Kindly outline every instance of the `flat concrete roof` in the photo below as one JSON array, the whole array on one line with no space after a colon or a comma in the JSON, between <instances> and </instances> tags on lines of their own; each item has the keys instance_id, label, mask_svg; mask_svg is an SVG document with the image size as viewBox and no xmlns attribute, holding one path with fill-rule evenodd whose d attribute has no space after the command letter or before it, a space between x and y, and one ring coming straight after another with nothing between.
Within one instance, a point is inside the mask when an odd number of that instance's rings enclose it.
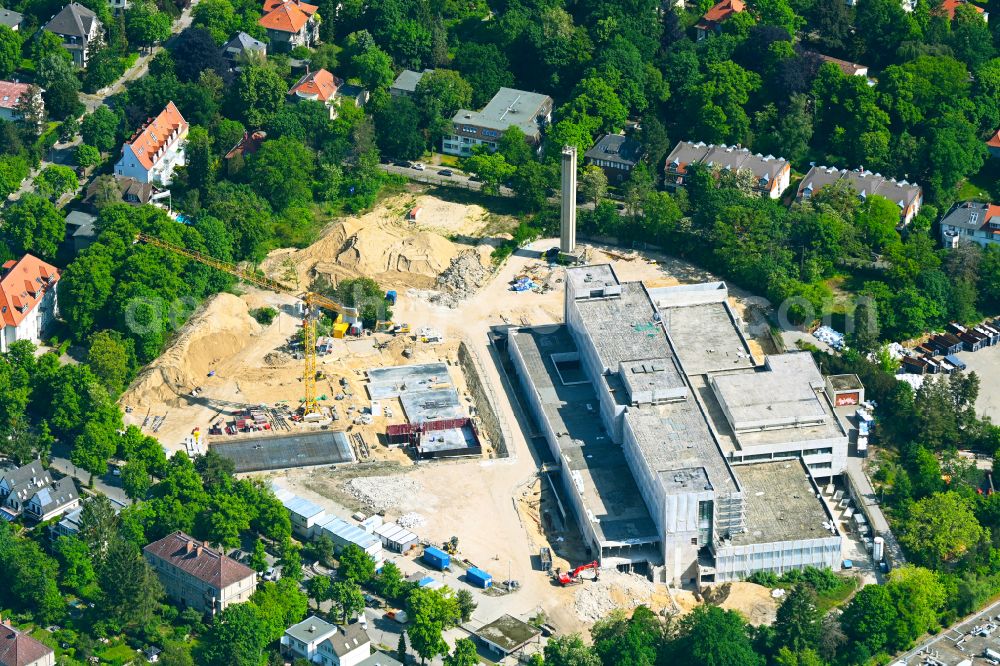
<instances>
[{"instance_id":1,"label":"flat concrete roof","mask_svg":"<svg viewBox=\"0 0 1000 666\"><path fill-rule=\"evenodd\" d=\"M209 446L221 456L233 461L237 473L261 471L296 467L346 463L355 461L353 451L344 432L319 431L320 432L291 435L245 438L232 441L212 442Z\"/></svg>"},{"instance_id":2,"label":"flat concrete roof","mask_svg":"<svg viewBox=\"0 0 1000 666\"><path fill-rule=\"evenodd\" d=\"M600 421L598 397L591 383L565 385L560 381L551 357L552 353L570 353L578 351L566 325L519 329L509 338L521 354L531 381L540 396L545 417L556 434L559 447L599 540L606 542L647 542L658 541L657 531L626 461L622 448L614 443Z\"/></svg>"},{"instance_id":3,"label":"flat concrete roof","mask_svg":"<svg viewBox=\"0 0 1000 666\"><path fill-rule=\"evenodd\" d=\"M408 420L412 423L459 418L466 416L457 392L453 387L447 389L419 391L413 392L407 391L399 397Z\"/></svg>"},{"instance_id":4,"label":"flat concrete roof","mask_svg":"<svg viewBox=\"0 0 1000 666\"><path fill-rule=\"evenodd\" d=\"M538 117L546 113L545 105L551 105L551 99L547 95L502 87L481 111L461 109L453 116L453 123L457 125L464 124L503 131L513 125L518 125L529 137L539 135Z\"/></svg>"},{"instance_id":5,"label":"flat concrete roof","mask_svg":"<svg viewBox=\"0 0 1000 666\"><path fill-rule=\"evenodd\" d=\"M575 302L587 331L604 366L615 371L623 361L667 358L674 355L658 317L642 283L636 282L622 283L620 296L577 299ZM567 271L568 276L574 271Z\"/></svg>"},{"instance_id":6,"label":"flat concrete roof","mask_svg":"<svg viewBox=\"0 0 1000 666\"><path fill-rule=\"evenodd\" d=\"M723 406L728 412L731 426L739 433L749 430L768 428L787 428L821 423L829 417L817 392L824 388L823 379L810 353L805 351L767 357L765 367L752 371L714 375L711 380Z\"/></svg>"},{"instance_id":7,"label":"flat concrete roof","mask_svg":"<svg viewBox=\"0 0 1000 666\"><path fill-rule=\"evenodd\" d=\"M443 384L451 385L452 381L447 364L441 362L399 366L381 368L374 368L367 371L369 381L367 388L371 400L379 400L396 397L409 391L420 391L427 390L431 387Z\"/></svg>"},{"instance_id":8,"label":"flat concrete roof","mask_svg":"<svg viewBox=\"0 0 1000 666\"><path fill-rule=\"evenodd\" d=\"M451 428L421 434L419 445L421 452L432 452L473 448L479 446L470 430L466 428Z\"/></svg>"},{"instance_id":9,"label":"flat concrete roof","mask_svg":"<svg viewBox=\"0 0 1000 666\"><path fill-rule=\"evenodd\" d=\"M639 361L628 361L621 364L621 377L630 396L640 392L650 392L655 396L661 396L665 398L677 398L687 393L687 384L676 367L673 358L665 358Z\"/></svg>"},{"instance_id":10,"label":"flat concrete roof","mask_svg":"<svg viewBox=\"0 0 1000 666\"><path fill-rule=\"evenodd\" d=\"M532 639L540 635L541 631L532 625L522 621L512 615L506 614L476 631L476 635L487 642L493 644L508 654L521 647Z\"/></svg>"},{"instance_id":11,"label":"flat concrete roof","mask_svg":"<svg viewBox=\"0 0 1000 666\"><path fill-rule=\"evenodd\" d=\"M692 375L743 368L753 367L754 363L750 350L732 319L728 306L723 301L674 307L661 307L659 311L686 374Z\"/></svg>"},{"instance_id":12,"label":"flat concrete roof","mask_svg":"<svg viewBox=\"0 0 1000 666\"><path fill-rule=\"evenodd\" d=\"M596 264L582 267L568 268L565 272L567 285L576 293L586 293L590 288L598 286L607 286L620 284L611 264Z\"/></svg>"},{"instance_id":13,"label":"flat concrete roof","mask_svg":"<svg viewBox=\"0 0 1000 666\"><path fill-rule=\"evenodd\" d=\"M824 538L837 536L822 524L833 521L821 499L817 498L815 488L803 463L799 459L793 460L758 463L735 466L734 470L740 481L746 506L746 531L732 536L731 545L738 545Z\"/></svg>"},{"instance_id":14,"label":"flat concrete roof","mask_svg":"<svg viewBox=\"0 0 1000 666\"><path fill-rule=\"evenodd\" d=\"M661 484L667 494L684 493L705 489L706 483L698 480L703 478L720 494L738 491L738 487L720 449L713 438L706 421L692 395L687 400L656 405L645 405L627 410L625 418L635 434L637 444L648 466L659 476Z\"/></svg>"},{"instance_id":15,"label":"flat concrete roof","mask_svg":"<svg viewBox=\"0 0 1000 666\"><path fill-rule=\"evenodd\" d=\"M856 374L843 374L841 375L831 375L826 377L834 391L841 391L860 390L864 388L863 384Z\"/></svg>"}]
</instances>

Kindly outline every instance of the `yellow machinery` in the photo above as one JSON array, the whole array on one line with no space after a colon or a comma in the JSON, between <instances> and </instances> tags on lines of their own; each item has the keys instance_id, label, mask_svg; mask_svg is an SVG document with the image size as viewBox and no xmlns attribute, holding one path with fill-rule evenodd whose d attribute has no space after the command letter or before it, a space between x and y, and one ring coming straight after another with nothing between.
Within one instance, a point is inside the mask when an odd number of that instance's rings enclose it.
<instances>
[{"instance_id":1,"label":"yellow machinery","mask_svg":"<svg viewBox=\"0 0 1000 666\"><path fill-rule=\"evenodd\" d=\"M292 289L279 282L257 275L238 266L195 251L190 250L144 234L138 234L137 241L183 256L189 259L217 269L263 289L299 297L305 304L303 315L304 368L303 373L304 395L303 416L319 412L316 389L317 371L316 324L321 308L335 313L335 318L342 316L356 321L359 317L358 309L343 306L324 296L311 292L306 292L300 296Z\"/></svg>"}]
</instances>

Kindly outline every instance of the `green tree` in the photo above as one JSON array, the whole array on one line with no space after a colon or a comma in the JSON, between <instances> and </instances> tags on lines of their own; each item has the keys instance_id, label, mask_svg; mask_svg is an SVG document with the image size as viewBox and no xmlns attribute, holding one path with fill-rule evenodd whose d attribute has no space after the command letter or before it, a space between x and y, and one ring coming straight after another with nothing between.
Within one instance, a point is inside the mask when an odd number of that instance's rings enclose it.
<instances>
[{"instance_id":1,"label":"green tree","mask_svg":"<svg viewBox=\"0 0 1000 666\"><path fill-rule=\"evenodd\" d=\"M73 464L84 469L92 474L101 475L106 474L108 467L107 462L114 454L117 448L113 431L109 431L104 425L92 421L85 424L81 432L74 441L70 458Z\"/></svg>"},{"instance_id":2,"label":"green tree","mask_svg":"<svg viewBox=\"0 0 1000 666\"><path fill-rule=\"evenodd\" d=\"M472 88L456 70L437 69L423 75L417 84L414 93L414 102L423 115L424 126L429 128L434 137L444 133L450 125L452 117L460 108L467 108L471 104Z\"/></svg>"},{"instance_id":3,"label":"green tree","mask_svg":"<svg viewBox=\"0 0 1000 666\"><path fill-rule=\"evenodd\" d=\"M466 170L477 175L481 179L483 192L499 196L501 186L510 180L516 171L516 167L508 163L503 155L498 152L492 152L485 146L477 146L472 155L464 161Z\"/></svg>"},{"instance_id":4,"label":"green tree","mask_svg":"<svg viewBox=\"0 0 1000 666\"><path fill-rule=\"evenodd\" d=\"M0 158L0 197L6 198L11 194L19 189L22 183L28 176L30 172L27 162L21 156L9 155L2 155Z\"/></svg>"},{"instance_id":5,"label":"green tree","mask_svg":"<svg viewBox=\"0 0 1000 666\"><path fill-rule=\"evenodd\" d=\"M256 538L254 545L254 549L251 555L249 566L257 572L262 574L268 569L269 565L266 556L266 551L264 543L260 538Z\"/></svg>"},{"instance_id":6,"label":"green tree","mask_svg":"<svg viewBox=\"0 0 1000 666\"><path fill-rule=\"evenodd\" d=\"M322 602L331 598L332 586L331 579L327 576L318 575L310 578L306 585L308 596L316 602L317 610Z\"/></svg>"},{"instance_id":7,"label":"green tree","mask_svg":"<svg viewBox=\"0 0 1000 666\"><path fill-rule=\"evenodd\" d=\"M403 594L406 582L398 566L393 562L387 561L375 579L375 589L383 596L390 600L399 598Z\"/></svg>"},{"instance_id":8,"label":"green tree","mask_svg":"<svg viewBox=\"0 0 1000 666\"><path fill-rule=\"evenodd\" d=\"M76 191L79 187L79 183L73 168L53 164L44 168L33 181L38 192L54 201L66 193Z\"/></svg>"},{"instance_id":9,"label":"green tree","mask_svg":"<svg viewBox=\"0 0 1000 666\"><path fill-rule=\"evenodd\" d=\"M96 581L96 574L91 559L91 555L85 543L76 537L61 536L55 542L53 551L60 564L61 584L80 593Z\"/></svg>"},{"instance_id":10,"label":"green tree","mask_svg":"<svg viewBox=\"0 0 1000 666\"><path fill-rule=\"evenodd\" d=\"M452 653L444 658L444 666L477 666L481 663L478 654L475 644L472 640L465 638L461 638L456 641L454 649Z\"/></svg>"},{"instance_id":11,"label":"green tree","mask_svg":"<svg viewBox=\"0 0 1000 666\"><path fill-rule=\"evenodd\" d=\"M20 34L9 27L4 25L0 27L0 77L5 78L9 78L20 65L21 49L22 44Z\"/></svg>"},{"instance_id":12,"label":"green tree","mask_svg":"<svg viewBox=\"0 0 1000 666\"><path fill-rule=\"evenodd\" d=\"M300 142L288 137L282 137L277 139L265 141L248 162L249 179L256 191L269 200L276 209L284 209L294 203L306 202L311 200L312 171L314 166L314 154Z\"/></svg>"},{"instance_id":13,"label":"green tree","mask_svg":"<svg viewBox=\"0 0 1000 666\"><path fill-rule=\"evenodd\" d=\"M407 631L412 648L424 659L430 659L436 656L447 654L448 646L442 635L444 630L455 625L460 618L460 612L457 601L449 587L433 590L417 588L411 591L407 600L407 605L412 624Z\"/></svg>"},{"instance_id":14,"label":"green tree","mask_svg":"<svg viewBox=\"0 0 1000 666\"><path fill-rule=\"evenodd\" d=\"M456 593L455 598L458 608L461 621L466 622L470 621L477 605L471 592L465 589L461 589Z\"/></svg>"},{"instance_id":15,"label":"green tree","mask_svg":"<svg viewBox=\"0 0 1000 666\"><path fill-rule=\"evenodd\" d=\"M778 609L774 628L777 645L788 648L794 653L817 645L822 631L822 612L817 608L815 592L808 585L799 584L790 591Z\"/></svg>"},{"instance_id":16,"label":"green tree","mask_svg":"<svg viewBox=\"0 0 1000 666\"><path fill-rule=\"evenodd\" d=\"M87 362L94 374L110 393L117 395L123 390L128 379L129 373L129 353L118 334L111 331L101 331L93 335L88 349Z\"/></svg>"},{"instance_id":17,"label":"green tree","mask_svg":"<svg viewBox=\"0 0 1000 666\"><path fill-rule=\"evenodd\" d=\"M621 609L612 612L609 616L597 622L591 631L594 642L594 649L604 663L612 663L624 666L642 666L655 663L663 638L663 631L659 619L647 606L638 606L630 619Z\"/></svg>"},{"instance_id":18,"label":"green tree","mask_svg":"<svg viewBox=\"0 0 1000 666\"><path fill-rule=\"evenodd\" d=\"M348 581L338 581L331 584L329 592L329 597L339 611L341 616L342 621L345 625L350 618L355 617L363 612L365 607L364 596L359 586L355 583Z\"/></svg>"},{"instance_id":19,"label":"green tree","mask_svg":"<svg viewBox=\"0 0 1000 666\"><path fill-rule=\"evenodd\" d=\"M472 89L471 103L474 108L482 108L496 94L501 87L510 87L514 85L514 77L510 70L510 62L504 53L495 44L485 44L469 41L463 41L455 54L454 66L469 83Z\"/></svg>"},{"instance_id":20,"label":"green tree","mask_svg":"<svg viewBox=\"0 0 1000 666\"><path fill-rule=\"evenodd\" d=\"M266 125L282 107L288 87L279 74L271 66L251 65L242 68L235 86L235 93L244 119L248 127L257 128Z\"/></svg>"},{"instance_id":21,"label":"green tree","mask_svg":"<svg viewBox=\"0 0 1000 666\"><path fill-rule=\"evenodd\" d=\"M856 645L866 648L869 654L874 655L885 649L889 642L891 628L896 621L897 613L887 587L876 585L870 585L862 588L845 608L841 617L841 625L848 638Z\"/></svg>"},{"instance_id":22,"label":"green tree","mask_svg":"<svg viewBox=\"0 0 1000 666\"><path fill-rule=\"evenodd\" d=\"M48 259L54 258L65 236L66 227L63 216L48 199L32 194L26 194L3 212L4 233L13 250L19 254L27 252L34 253Z\"/></svg>"},{"instance_id":23,"label":"green tree","mask_svg":"<svg viewBox=\"0 0 1000 666\"><path fill-rule=\"evenodd\" d=\"M899 524L899 539L913 562L933 568L938 568L963 556L981 540L984 533L972 510L970 502L955 491L934 494L914 503L910 508L909 515L903 517Z\"/></svg>"},{"instance_id":24,"label":"green tree","mask_svg":"<svg viewBox=\"0 0 1000 666\"><path fill-rule=\"evenodd\" d=\"M579 191L582 196L589 200L593 201L596 206L605 195L608 187L608 179L603 169L595 165L587 165L583 169L579 179Z\"/></svg>"},{"instance_id":25,"label":"green tree","mask_svg":"<svg viewBox=\"0 0 1000 666\"><path fill-rule=\"evenodd\" d=\"M356 544L349 544L341 550L338 559L337 575L340 579L358 584L367 584L375 575L375 563L371 556Z\"/></svg>"},{"instance_id":26,"label":"green tree","mask_svg":"<svg viewBox=\"0 0 1000 666\"><path fill-rule=\"evenodd\" d=\"M206 30L211 35L217 45L221 46L230 38L237 24L237 20L233 4L228 0L202 0L192 9L192 26Z\"/></svg>"},{"instance_id":27,"label":"green tree","mask_svg":"<svg viewBox=\"0 0 1000 666\"><path fill-rule=\"evenodd\" d=\"M354 56L351 63L365 88L374 93L381 90L387 90L395 79L391 57L377 46L372 46L365 51Z\"/></svg>"},{"instance_id":28,"label":"green tree","mask_svg":"<svg viewBox=\"0 0 1000 666\"><path fill-rule=\"evenodd\" d=\"M61 120L81 115L85 109L79 99L81 83L76 74L69 52L62 47L62 40L51 32L40 31L33 40L33 44L52 38L58 43L56 52L36 59L36 82L43 90L43 98L47 112L51 118Z\"/></svg>"},{"instance_id":29,"label":"green tree","mask_svg":"<svg viewBox=\"0 0 1000 666\"><path fill-rule=\"evenodd\" d=\"M212 666L264 666L267 662L266 647L270 641L263 627L264 623L261 611L253 602L230 605L224 610L213 624L206 637L205 661Z\"/></svg>"},{"instance_id":30,"label":"green tree","mask_svg":"<svg viewBox=\"0 0 1000 666\"><path fill-rule=\"evenodd\" d=\"M668 646L668 653L680 664L686 660L716 666L763 666L764 660L754 652L749 638L747 624L737 612L725 610L714 606L700 606L681 620L679 636Z\"/></svg>"},{"instance_id":31,"label":"green tree","mask_svg":"<svg viewBox=\"0 0 1000 666\"><path fill-rule=\"evenodd\" d=\"M375 111L374 116L376 131L376 140L379 148L384 154L400 159L418 159L423 153L426 146L426 139L421 130L421 117L420 112L412 100L404 97L397 97Z\"/></svg>"},{"instance_id":32,"label":"green tree","mask_svg":"<svg viewBox=\"0 0 1000 666\"><path fill-rule=\"evenodd\" d=\"M74 151L74 159L78 166L85 168L93 167L100 162L100 153L96 147L85 144L79 144Z\"/></svg>"},{"instance_id":33,"label":"green tree","mask_svg":"<svg viewBox=\"0 0 1000 666\"><path fill-rule=\"evenodd\" d=\"M102 593L103 607L107 613L122 625L139 626L151 620L163 593L162 585L134 543L117 536L112 538L108 546L107 557L98 571L98 583Z\"/></svg>"},{"instance_id":34,"label":"green tree","mask_svg":"<svg viewBox=\"0 0 1000 666\"><path fill-rule=\"evenodd\" d=\"M585 644L579 634L571 634L552 637L544 647L545 666L601 666L601 660L591 647Z\"/></svg>"},{"instance_id":35,"label":"green tree","mask_svg":"<svg viewBox=\"0 0 1000 666\"><path fill-rule=\"evenodd\" d=\"M908 646L916 639L928 632L932 632L939 627L938 614L945 605L947 594L944 586L934 572L924 568L908 565L891 571L886 585L897 611L897 618L891 630L891 643L901 647Z\"/></svg>"},{"instance_id":36,"label":"green tree","mask_svg":"<svg viewBox=\"0 0 1000 666\"><path fill-rule=\"evenodd\" d=\"M126 35L131 43L149 47L166 40L171 34L172 22L169 15L158 10L155 4L151 2L132 2L126 12Z\"/></svg>"},{"instance_id":37,"label":"green tree","mask_svg":"<svg viewBox=\"0 0 1000 666\"><path fill-rule=\"evenodd\" d=\"M86 115L81 124L81 134L85 143L96 147L103 152L109 152L115 149L118 143L119 119L108 107L101 106L91 113Z\"/></svg>"},{"instance_id":38,"label":"green tree","mask_svg":"<svg viewBox=\"0 0 1000 666\"><path fill-rule=\"evenodd\" d=\"M531 210L539 210L545 203L551 180L551 173L542 165L532 160L519 166L511 180L512 188L517 195L523 206Z\"/></svg>"}]
</instances>

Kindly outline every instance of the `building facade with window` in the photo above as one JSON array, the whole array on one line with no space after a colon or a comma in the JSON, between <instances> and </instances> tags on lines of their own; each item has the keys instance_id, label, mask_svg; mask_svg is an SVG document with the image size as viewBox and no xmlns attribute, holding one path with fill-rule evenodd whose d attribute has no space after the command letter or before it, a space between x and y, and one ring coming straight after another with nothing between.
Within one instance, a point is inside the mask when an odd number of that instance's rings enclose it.
<instances>
[{"instance_id":1,"label":"building facade with window","mask_svg":"<svg viewBox=\"0 0 1000 666\"><path fill-rule=\"evenodd\" d=\"M983 247L988 245L1000 243L1000 205L969 201L957 202L940 221L942 244L947 248L953 248L962 243L975 243Z\"/></svg>"},{"instance_id":2,"label":"building facade with window","mask_svg":"<svg viewBox=\"0 0 1000 666\"><path fill-rule=\"evenodd\" d=\"M485 144L491 151L495 151L501 136L513 125L519 127L530 144L540 145L542 136L542 129L550 122L553 103L552 97L545 95L502 87L482 111L459 110L452 119L452 133L444 136L442 140L442 153L464 157L470 156L474 147Z\"/></svg>"},{"instance_id":3,"label":"building facade with window","mask_svg":"<svg viewBox=\"0 0 1000 666\"><path fill-rule=\"evenodd\" d=\"M210 548L186 534L178 531L146 546L143 550L144 556L163 584L166 595L185 606L212 615L220 613L232 604L248 601L256 589L257 575L254 570Z\"/></svg>"},{"instance_id":4,"label":"building facade with window","mask_svg":"<svg viewBox=\"0 0 1000 666\"><path fill-rule=\"evenodd\" d=\"M171 101L157 117L149 120L122 146L122 156L116 164L114 174L121 178L132 178L141 183L151 183L169 185L174 167L185 165L184 143L190 126L180 113L175 104Z\"/></svg>"},{"instance_id":5,"label":"building facade with window","mask_svg":"<svg viewBox=\"0 0 1000 666\"><path fill-rule=\"evenodd\" d=\"M12 342L23 340L39 343L46 330L53 324L57 315L57 288L60 275L57 268L27 253L19 260L11 260L0 266L0 352L6 352Z\"/></svg>"}]
</instances>

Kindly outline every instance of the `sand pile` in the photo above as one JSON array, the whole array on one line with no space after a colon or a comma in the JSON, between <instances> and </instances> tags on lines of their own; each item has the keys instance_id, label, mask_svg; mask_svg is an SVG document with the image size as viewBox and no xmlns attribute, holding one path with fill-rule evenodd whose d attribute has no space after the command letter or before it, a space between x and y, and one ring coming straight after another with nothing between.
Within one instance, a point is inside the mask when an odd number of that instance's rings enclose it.
<instances>
[{"instance_id":1,"label":"sand pile","mask_svg":"<svg viewBox=\"0 0 1000 666\"><path fill-rule=\"evenodd\" d=\"M778 606L780 601L772 597L770 588L752 583L744 582L733 582L714 585L705 589L704 596L707 603L718 606L724 609L738 611L746 618L749 623L757 626L774 623Z\"/></svg>"},{"instance_id":2,"label":"sand pile","mask_svg":"<svg viewBox=\"0 0 1000 666\"><path fill-rule=\"evenodd\" d=\"M177 337L164 353L143 370L122 397L119 402L139 408L152 403L165 403L172 406L181 406L186 403L178 397L178 393L186 393L203 382L215 364L243 350L250 342L250 338L263 329L248 313L247 303L240 297L222 292L207 301L184 326Z\"/></svg>"},{"instance_id":3,"label":"sand pile","mask_svg":"<svg viewBox=\"0 0 1000 666\"><path fill-rule=\"evenodd\" d=\"M317 242L301 250L285 249L272 252L262 265L266 273L280 279L284 278L289 261L295 265L300 285L307 285L317 276L325 276L333 281L363 275L377 280L382 286L428 288L436 287L438 278L468 246L452 242L438 232L468 233L474 228L481 227L484 213L477 207L444 202L428 197L418 197L417 204L423 210L417 223L405 222L405 212L413 200L391 199L372 211L358 218L346 218L331 225Z\"/></svg>"}]
</instances>

